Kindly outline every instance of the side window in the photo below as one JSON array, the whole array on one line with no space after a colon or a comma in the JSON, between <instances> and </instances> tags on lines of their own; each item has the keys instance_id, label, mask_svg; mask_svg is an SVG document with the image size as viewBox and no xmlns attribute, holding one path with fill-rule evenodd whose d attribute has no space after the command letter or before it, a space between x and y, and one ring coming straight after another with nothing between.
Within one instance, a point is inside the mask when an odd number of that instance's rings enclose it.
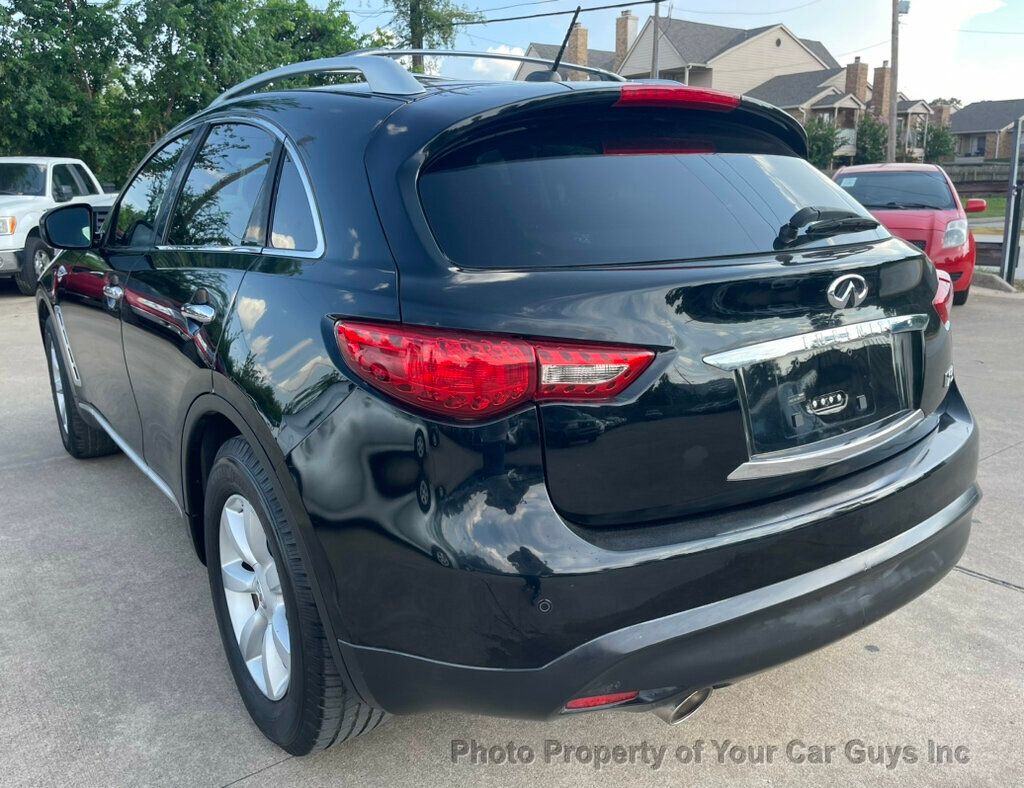
<instances>
[{"instance_id":1,"label":"side window","mask_svg":"<svg viewBox=\"0 0 1024 788\"><path fill-rule=\"evenodd\" d=\"M173 172L190 139L189 133L172 141L150 158L130 184L117 208L117 215L111 245L126 247L147 247L156 244L155 222Z\"/></svg>"},{"instance_id":2,"label":"side window","mask_svg":"<svg viewBox=\"0 0 1024 788\"><path fill-rule=\"evenodd\" d=\"M286 155L283 161L275 201L271 225L270 246L279 249L303 251L311 251L317 247L317 236L310 203L298 169L290 155Z\"/></svg>"},{"instance_id":3,"label":"side window","mask_svg":"<svg viewBox=\"0 0 1024 788\"><path fill-rule=\"evenodd\" d=\"M53 167L52 175L53 181L53 195L54 199L61 201L84 195L88 193L82 184L80 184L70 166L66 164L58 164Z\"/></svg>"},{"instance_id":4,"label":"side window","mask_svg":"<svg viewBox=\"0 0 1024 788\"><path fill-rule=\"evenodd\" d=\"M276 141L272 136L259 128L242 124L221 124L213 127L196 157L175 204L167 244L181 246L225 246L264 245L268 193L268 175Z\"/></svg>"},{"instance_id":5,"label":"side window","mask_svg":"<svg viewBox=\"0 0 1024 788\"><path fill-rule=\"evenodd\" d=\"M94 184L92 179L89 174L81 164L72 164L71 167L78 179L84 190L84 194L95 194L99 193Z\"/></svg>"}]
</instances>

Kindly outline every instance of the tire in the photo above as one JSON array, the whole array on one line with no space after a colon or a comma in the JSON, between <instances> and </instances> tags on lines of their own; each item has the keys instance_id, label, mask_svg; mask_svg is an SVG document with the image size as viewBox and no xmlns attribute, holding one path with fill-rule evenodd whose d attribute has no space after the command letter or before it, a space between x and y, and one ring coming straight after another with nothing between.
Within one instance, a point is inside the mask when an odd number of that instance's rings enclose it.
<instances>
[{"instance_id":1,"label":"tire","mask_svg":"<svg viewBox=\"0 0 1024 788\"><path fill-rule=\"evenodd\" d=\"M968 288L962 291L954 293L953 304L959 306L964 305L968 300L969 295L970 291L970 286Z\"/></svg>"},{"instance_id":2,"label":"tire","mask_svg":"<svg viewBox=\"0 0 1024 788\"><path fill-rule=\"evenodd\" d=\"M48 247L37 237L29 237L26 242L25 248L22 254L22 264L14 278L19 291L24 295L33 295L37 287L39 275L43 269L52 260L53 254L52 250ZM40 266L36 265L37 259L41 261L45 258L45 262Z\"/></svg>"},{"instance_id":3,"label":"tire","mask_svg":"<svg viewBox=\"0 0 1024 788\"><path fill-rule=\"evenodd\" d=\"M213 604L227 659L240 695L253 720L266 737L293 755L304 755L360 735L378 727L387 713L363 703L336 665L296 543L293 517L276 493L270 477L245 439L234 437L219 449L208 476L204 505L206 557ZM241 641L246 640L249 662L243 657ZM263 633L247 638L247 632ZM277 614L283 604L283 619Z\"/></svg>"},{"instance_id":4,"label":"tire","mask_svg":"<svg viewBox=\"0 0 1024 788\"><path fill-rule=\"evenodd\" d=\"M44 345L57 424L64 447L71 456L80 459L104 456L118 452L119 448L105 431L86 422L80 410L66 369L63 354L58 343L53 318L49 317L44 328Z\"/></svg>"}]
</instances>

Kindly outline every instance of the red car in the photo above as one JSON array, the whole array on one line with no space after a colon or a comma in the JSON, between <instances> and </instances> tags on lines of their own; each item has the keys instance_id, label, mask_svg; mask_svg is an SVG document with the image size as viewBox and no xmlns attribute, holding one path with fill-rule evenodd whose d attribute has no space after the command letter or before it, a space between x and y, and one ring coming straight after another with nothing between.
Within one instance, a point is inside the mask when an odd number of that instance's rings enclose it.
<instances>
[{"instance_id":1,"label":"red car","mask_svg":"<svg viewBox=\"0 0 1024 788\"><path fill-rule=\"evenodd\" d=\"M941 167L931 164L893 163L850 166L842 168L835 173L834 180L870 211L890 232L923 250L938 268L949 273L954 289L954 303L960 305L967 301L976 260L976 245L965 214L985 211L988 205L984 199L969 199L964 207L947 174Z\"/></svg>"}]
</instances>

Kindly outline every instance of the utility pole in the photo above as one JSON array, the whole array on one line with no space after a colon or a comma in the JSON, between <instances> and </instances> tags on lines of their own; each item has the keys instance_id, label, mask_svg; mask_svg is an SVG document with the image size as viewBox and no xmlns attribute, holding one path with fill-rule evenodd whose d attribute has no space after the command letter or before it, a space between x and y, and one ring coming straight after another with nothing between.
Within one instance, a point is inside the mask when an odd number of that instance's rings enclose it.
<instances>
[{"instance_id":1,"label":"utility pole","mask_svg":"<svg viewBox=\"0 0 1024 788\"><path fill-rule=\"evenodd\" d=\"M888 120L888 130L886 160L895 163L896 157L898 90L898 64L900 0L892 0L891 41L889 106L887 110Z\"/></svg>"},{"instance_id":2,"label":"utility pole","mask_svg":"<svg viewBox=\"0 0 1024 788\"><path fill-rule=\"evenodd\" d=\"M660 36L660 2L655 2L653 22L652 56L651 67L651 79L659 79L658 45Z\"/></svg>"},{"instance_id":3,"label":"utility pole","mask_svg":"<svg viewBox=\"0 0 1024 788\"><path fill-rule=\"evenodd\" d=\"M1020 172L1019 161L1021 153L1022 137L1024 137L1024 116L1015 122L1015 134L1011 152L1009 188L1007 194L1006 212L1003 239L1003 258L1001 268L1001 274L1008 283L1013 284L1020 250L1019 240L1021 231L1022 208L1021 203L1024 198L1024 190L1020 185Z\"/></svg>"}]
</instances>

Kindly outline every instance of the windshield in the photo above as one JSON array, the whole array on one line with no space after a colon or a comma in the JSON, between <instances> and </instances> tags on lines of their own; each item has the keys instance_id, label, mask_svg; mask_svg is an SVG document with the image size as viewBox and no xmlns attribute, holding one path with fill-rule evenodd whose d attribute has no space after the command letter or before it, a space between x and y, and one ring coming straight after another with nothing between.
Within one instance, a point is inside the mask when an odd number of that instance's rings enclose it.
<instances>
[{"instance_id":1,"label":"windshield","mask_svg":"<svg viewBox=\"0 0 1024 788\"><path fill-rule=\"evenodd\" d=\"M428 164L418 183L422 206L439 247L453 263L469 268L514 268L670 262L771 252L781 228L801 207L814 206L842 209L871 218L845 192L774 138L727 120L702 120L689 113L683 121L654 117L617 121L605 116L587 124L578 119L519 126L465 145ZM823 246L888 237L883 231L871 230L812 240L807 246Z\"/></svg>"},{"instance_id":2,"label":"windshield","mask_svg":"<svg viewBox=\"0 0 1024 788\"><path fill-rule=\"evenodd\" d=\"M45 165L28 163L0 163L0 194L15 195L41 196L45 195L46 170Z\"/></svg>"},{"instance_id":3,"label":"windshield","mask_svg":"<svg viewBox=\"0 0 1024 788\"><path fill-rule=\"evenodd\" d=\"M839 185L867 208L948 210L956 207L953 197L943 173L935 171L928 172L896 171L892 172L862 172L846 175L841 173L838 179Z\"/></svg>"}]
</instances>

